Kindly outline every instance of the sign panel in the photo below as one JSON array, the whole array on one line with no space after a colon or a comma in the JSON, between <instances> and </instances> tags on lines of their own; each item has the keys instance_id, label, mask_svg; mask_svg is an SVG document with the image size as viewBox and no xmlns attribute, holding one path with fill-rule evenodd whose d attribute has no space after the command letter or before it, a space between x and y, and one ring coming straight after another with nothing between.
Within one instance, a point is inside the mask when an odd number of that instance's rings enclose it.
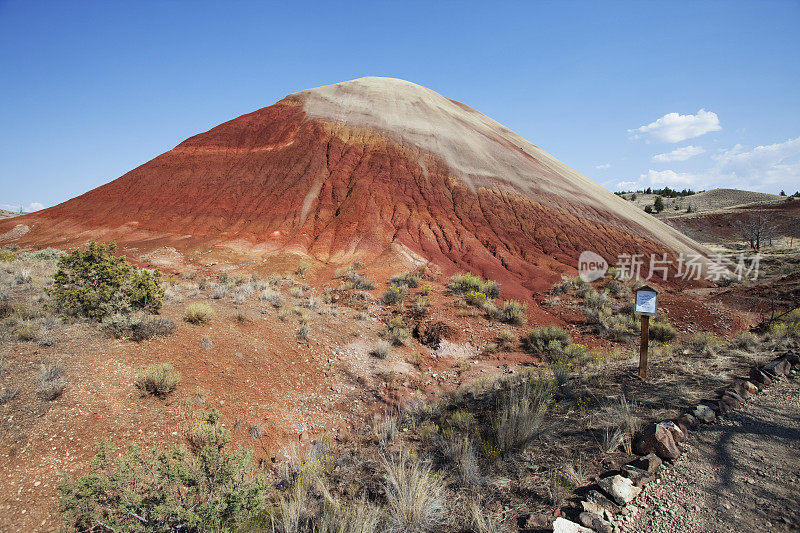
<instances>
[{"instance_id":1,"label":"sign panel","mask_svg":"<svg viewBox=\"0 0 800 533\"><path fill-rule=\"evenodd\" d=\"M635 302L635 313L639 315L656 316L657 293L656 291L647 289L640 289L635 294L636 299Z\"/></svg>"}]
</instances>

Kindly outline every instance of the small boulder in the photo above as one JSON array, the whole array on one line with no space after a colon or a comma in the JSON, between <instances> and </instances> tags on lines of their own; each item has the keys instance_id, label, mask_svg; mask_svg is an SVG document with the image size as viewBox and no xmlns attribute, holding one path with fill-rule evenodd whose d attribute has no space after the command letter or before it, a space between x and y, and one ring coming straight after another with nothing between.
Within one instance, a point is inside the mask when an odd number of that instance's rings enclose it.
<instances>
[{"instance_id":1,"label":"small boulder","mask_svg":"<svg viewBox=\"0 0 800 533\"><path fill-rule=\"evenodd\" d=\"M561 517L557 517L553 523L553 533L593 533L593 530Z\"/></svg>"},{"instance_id":2,"label":"small boulder","mask_svg":"<svg viewBox=\"0 0 800 533\"><path fill-rule=\"evenodd\" d=\"M647 471L636 467L632 465L624 465L622 468L623 475L631 480L636 487L642 487L654 479L654 475Z\"/></svg>"},{"instance_id":3,"label":"small boulder","mask_svg":"<svg viewBox=\"0 0 800 533\"><path fill-rule=\"evenodd\" d=\"M521 525L526 529L544 529L549 528L550 524L550 519L543 513L530 513L524 520L520 520Z\"/></svg>"},{"instance_id":4,"label":"small boulder","mask_svg":"<svg viewBox=\"0 0 800 533\"><path fill-rule=\"evenodd\" d=\"M581 501L581 507L584 512L601 515L605 509L602 505L595 503L587 501Z\"/></svg>"},{"instance_id":5,"label":"small boulder","mask_svg":"<svg viewBox=\"0 0 800 533\"><path fill-rule=\"evenodd\" d=\"M613 529L610 523L603 519L601 514L598 514L586 512L582 512L579 516L580 523L584 526L599 533L612 533Z\"/></svg>"},{"instance_id":6,"label":"small boulder","mask_svg":"<svg viewBox=\"0 0 800 533\"><path fill-rule=\"evenodd\" d=\"M674 440L670 431L658 424L650 424L639 439L636 442L636 452L642 455L646 455L650 453L654 453L663 459L677 459L681 453Z\"/></svg>"},{"instance_id":7,"label":"small boulder","mask_svg":"<svg viewBox=\"0 0 800 533\"><path fill-rule=\"evenodd\" d=\"M770 377L768 376L757 367L753 365L750 369L749 380L754 383L761 387L765 385L769 385L772 381Z\"/></svg>"},{"instance_id":8,"label":"small boulder","mask_svg":"<svg viewBox=\"0 0 800 533\"><path fill-rule=\"evenodd\" d=\"M783 358L780 358L767 363L764 367L762 371L768 375L783 376L787 376L791 369L791 363L787 360Z\"/></svg>"},{"instance_id":9,"label":"small boulder","mask_svg":"<svg viewBox=\"0 0 800 533\"><path fill-rule=\"evenodd\" d=\"M645 471L652 474L656 472L660 468L662 464L662 460L658 456L653 453L649 454L639 458L631 463L631 465L637 468Z\"/></svg>"},{"instance_id":10,"label":"small boulder","mask_svg":"<svg viewBox=\"0 0 800 533\"><path fill-rule=\"evenodd\" d=\"M727 412L728 410L732 410L737 409L741 407L741 402L737 398L733 396L726 392L720 399L720 412Z\"/></svg>"},{"instance_id":11,"label":"small boulder","mask_svg":"<svg viewBox=\"0 0 800 533\"><path fill-rule=\"evenodd\" d=\"M743 384L743 388L750 394L756 394L759 390L759 389L756 385L749 381L745 381Z\"/></svg>"},{"instance_id":12,"label":"small boulder","mask_svg":"<svg viewBox=\"0 0 800 533\"><path fill-rule=\"evenodd\" d=\"M704 404L699 404L692 413L695 418L700 421L705 423L709 423L714 421L716 417L715 412L708 405Z\"/></svg>"},{"instance_id":13,"label":"small boulder","mask_svg":"<svg viewBox=\"0 0 800 533\"><path fill-rule=\"evenodd\" d=\"M693 415L685 413L672 421L679 427L687 438L689 434L689 429L694 427L697 425L697 421Z\"/></svg>"},{"instance_id":14,"label":"small boulder","mask_svg":"<svg viewBox=\"0 0 800 533\"><path fill-rule=\"evenodd\" d=\"M601 479L598 483L602 490L607 494L619 505L625 505L636 497L641 492L641 488L635 486L631 480L620 475L615 475L607 478Z\"/></svg>"},{"instance_id":15,"label":"small boulder","mask_svg":"<svg viewBox=\"0 0 800 533\"><path fill-rule=\"evenodd\" d=\"M685 441L687 437L683 432L679 426L670 420L666 420L658 423L658 425L662 427L671 433L673 439L676 443Z\"/></svg>"},{"instance_id":16,"label":"small boulder","mask_svg":"<svg viewBox=\"0 0 800 533\"><path fill-rule=\"evenodd\" d=\"M796 353L792 352L787 352L784 356L785 359L793 366L800 366L800 355Z\"/></svg>"},{"instance_id":17,"label":"small boulder","mask_svg":"<svg viewBox=\"0 0 800 533\"><path fill-rule=\"evenodd\" d=\"M597 490L592 489L585 496L587 502L599 506L604 510L612 514L618 513L620 510L620 506Z\"/></svg>"}]
</instances>

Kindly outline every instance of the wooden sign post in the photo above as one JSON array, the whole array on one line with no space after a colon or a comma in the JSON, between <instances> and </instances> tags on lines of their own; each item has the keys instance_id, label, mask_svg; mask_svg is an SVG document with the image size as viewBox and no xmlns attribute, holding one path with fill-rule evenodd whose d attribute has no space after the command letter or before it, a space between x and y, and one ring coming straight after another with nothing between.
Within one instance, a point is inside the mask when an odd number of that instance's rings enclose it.
<instances>
[{"instance_id":1,"label":"wooden sign post","mask_svg":"<svg viewBox=\"0 0 800 533\"><path fill-rule=\"evenodd\" d=\"M635 314L640 315L641 319L641 334L640 349L639 376L642 380L646 380L648 372L647 363L647 359L649 340L649 324L650 316L656 316L658 291L646 285L635 290Z\"/></svg>"}]
</instances>

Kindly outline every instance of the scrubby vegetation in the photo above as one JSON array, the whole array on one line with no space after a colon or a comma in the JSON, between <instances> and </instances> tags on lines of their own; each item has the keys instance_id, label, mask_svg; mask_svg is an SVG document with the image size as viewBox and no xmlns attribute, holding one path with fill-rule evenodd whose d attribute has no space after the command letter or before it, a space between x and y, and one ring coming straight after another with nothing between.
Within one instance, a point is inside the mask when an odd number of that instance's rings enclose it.
<instances>
[{"instance_id":1,"label":"scrubby vegetation","mask_svg":"<svg viewBox=\"0 0 800 533\"><path fill-rule=\"evenodd\" d=\"M198 449L178 447L168 450L130 448L118 458L111 443L100 443L90 473L76 479L66 477L59 486L60 498L59 505L66 529L79 531L96 530L127 531L212 531L235 530L258 517L266 507L267 483L263 477L255 474L248 453L242 450L229 451L230 434L221 424L219 412L209 411L196 426L202 445Z\"/></svg>"},{"instance_id":2,"label":"scrubby vegetation","mask_svg":"<svg viewBox=\"0 0 800 533\"><path fill-rule=\"evenodd\" d=\"M141 269L127 262L124 258L112 255L116 250L116 244L112 242L106 245L92 242L84 249L77 249L60 257L57 271L53 277L54 282L49 292L59 312L101 320L105 316L116 314L126 314L136 310L156 312L162 304L165 291L160 282L160 271Z\"/></svg>"},{"instance_id":3,"label":"scrubby vegetation","mask_svg":"<svg viewBox=\"0 0 800 533\"><path fill-rule=\"evenodd\" d=\"M168 363L159 363L150 366L138 377L135 384L137 388L145 394L150 394L161 397L166 395L173 391L181 380L181 374L175 370L172 364Z\"/></svg>"},{"instance_id":4,"label":"scrubby vegetation","mask_svg":"<svg viewBox=\"0 0 800 533\"><path fill-rule=\"evenodd\" d=\"M214 318L215 314L214 309L208 304L197 302L187 305L184 315L184 320L190 323L199 325L208 323Z\"/></svg>"},{"instance_id":5,"label":"scrubby vegetation","mask_svg":"<svg viewBox=\"0 0 800 533\"><path fill-rule=\"evenodd\" d=\"M478 276L468 273L454 275L446 285L453 293L461 295L466 295L470 293L482 294L487 299L493 299L498 297L501 292L500 285L496 282L492 280L484 280Z\"/></svg>"}]
</instances>

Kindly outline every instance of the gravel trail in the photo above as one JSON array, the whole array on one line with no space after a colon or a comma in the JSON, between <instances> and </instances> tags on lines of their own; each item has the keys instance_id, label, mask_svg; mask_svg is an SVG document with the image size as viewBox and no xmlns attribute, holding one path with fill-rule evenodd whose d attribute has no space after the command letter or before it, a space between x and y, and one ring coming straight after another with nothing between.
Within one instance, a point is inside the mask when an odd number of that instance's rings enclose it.
<instances>
[{"instance_id":1,"label":"gravel trail","mask_svg":"<svg viewBox=\"0 0 800 533\"><path fill-rule=\"evenodd\" d=\"M688 442L682 445L684 453L674 464L664 469L658 480L650 483L635 503L638 508L617 524L616 531L661 532L800 531L800 386L795 373L791 379L775 383L747 402L743 408L710 425L701 426L693 432Z\"/></svg>"}]
</instances>

